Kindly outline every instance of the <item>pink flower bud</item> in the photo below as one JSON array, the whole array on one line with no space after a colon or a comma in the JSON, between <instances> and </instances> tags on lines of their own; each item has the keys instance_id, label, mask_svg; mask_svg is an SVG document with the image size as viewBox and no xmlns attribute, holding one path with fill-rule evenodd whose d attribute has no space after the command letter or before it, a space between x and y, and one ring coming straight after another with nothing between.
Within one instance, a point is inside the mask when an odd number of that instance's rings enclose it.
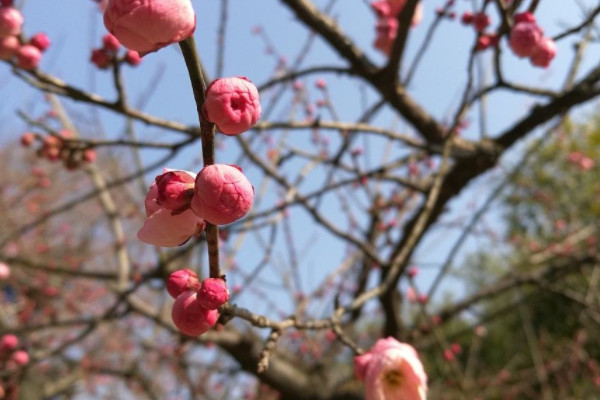
<instances>
[{"instance_id":1,"label":"pink flower bud","mask_svg":"<svg viewBox=\"0 0 600 400\"><path fill-rule=\"evenodd\" d=\"M166 286L168 293L175 299L181 294L186 291L197 291L200 287L200 283L197 274L193 270L187 269L183 269L174 272L170 275L167 281Z\"/></svg>"},{"instance_id":2,"label":"pink flower bud","mask_svg":"<svg viewBox=\"0 0 600 400\"><path fill-rule=\"evenodd\" d=\"M42 54L38 48L32 45L23 45L18 49L17 54L17 65L21 68L27 70L32 70L38 67Z\"/></svg>"},{"instance_id":3,"label":"pink flower bud","mask_svg":"<svg viewBox=\"0 0 600 400\"><path fill-rule=\"evenodd\" d=\"M113 35L109 33L105 35L104 35L102 39L103 47L104 50L108 52L113 52L113 53L118 51L120 47L120 43L118 39Z\"/></svg>"},{"instance_id":4,"label":"pink flower bud","mask_svg":"<svg viewBox=\"0 0 600 400\"><path fill-rule=\"evenodd\" d=\"M218 311L204 309L197 300L197 294L193 291L186 291L177 297L172 309L172 318L175 325L181 333L190 336L197 336L206 332L215 325L218 319L219 315Z\"/></svg>"},{"instance_id":5,"label":"pink flower bud","mask_svg":"<svg viewBox=\"0 0 600 400\"><path fill-rule=\"evenodd\" d=\"M491 20L489 16L487 14L483 13L475 13L474 15L473 13L473 18L472 22L474 27L477 32L482 32L491 24Z\"/></svg>"},{"instance_id":6,"label":"pink flower bud","mask_svg":"<svg viewBox=\"0 0 600 400\"><path fill-rule=\"evenodd\" d=\"M185 171L170 171L156 177L155 180L158 191L156 199L158 205L171 211L175 211L188 209L194 192L194 188L195 176L191 175Z\"/></svg>"},{"instance_id":7,"label":"pink flower bud","mask_svg":"<svg viewBox=\"0 0 600 400\"><path fill-rule=\"evenodd\" d=\"M326 83L325 79L321 79L323 78L319 79L318 79L315 84L318 89L325 89L326 85Z\"/></svg>"},{"instance_id":8,"label":"pink flower bud","mask_svg":"<svg viewBox=\"0 0 600 400\"><path fill-rule=\"evenodd\" d=\"M556 55L557 49L554 41L550 38L542 38L537 44L534 48L530 56L530 60L533 65L540 67L547 68Z\"/></svg>"},{"instance_id":9,"label":"pink flower bud","mask_svg":"<svg viewBox=\"0 0 600 400\"><path fill-rule=\"evenodd\" d=\"M238 135L250 129L259 119L261 115L261 108L258 91L254 84L245 77L218 78L210 84L206 91L206 100L203 107L203 111L208 121L215 123L219 131L227 135Z\"/></svg>"},{"instance_id":10,"label":"pink flower bud","mask_svg":"<svg viewBox=\"0 0 600 400\"><path fill-rule=\"evenodd\" d=\"M191 209L198 216L215 225L229 224L245 216L251 207L254 199L254 189L243 173L240 167L232 165L220 164L205 166L198 175L196 179L194 196L191 202Z\"/></svg>"},{"instance_id":11,"label":"pink flower bud","mask_svg":"<svg viewBox=\"0 0 600 400\"><path fill-rule=\"evenodd\" d=\"M408 274L410 278L415 278L418 274L419 271L417 267L412 267L408 269Z\"/></svg>"},{"instance_id":12,"label":"pink flower bud","mask_svg":"<svg viewBox=\"0 0 600 400\"><path fill-rule=\"evenodd\" d=\"M29 41L29 43L37 48L42 52L43 52L49 48L51 44L51 42L48 36L44 33L36 33Z\"/></svg>"},{"instance_id":13,"label":"pink flower bud","mask_svg":"<svg viewBox=\"0 0 600 400\"><path fill-rule=\"evenodd\" d=\"M196 17L190 0L174 0L157 2L152 0L110 0L104 14L104 22L107 29L126 47L144 54L155 51L170 44L184 40L193 34L196 24Z\"/></svg>"},{"instance_id":14,"label":"pink flower bud","mask_svg":"<svg viewBox=\"0 0 600 400\"><path fill-rule=\"evenodd\" d=\"M473 15L471 12L467 11L465 12L464 12L461 18L461 21L464 25L468 25L472 23L473 21Z\"/></svg>"},{"instance_id":15,"label":"pink flower bud","mask_svg":"<svg viewBox=\"0 0 600 400\"><path fill-rule=\"evenodd\" d=\"M83 150L82 158L84 162L88 163L92 163L96 160L97 156L95 149L91 148L90 148Z\"/></svg>"},{"instance_id":16,"label":"pink flower bud","mask_svg":"<svg viewBox=\"0 0 600 400\"><path fill-rule=\"evenodd\" d=\"M529 12L525 12L521 13L518 13L514 15L514 23L517 24L523 22L536 23L536 20L533 14Z\"/></svg>"},{"instance_id":17,"label":"pink flower bud","mask_svg":"<svg viewBox=\"0 0 600 400\"><path fill-rule=\"evenodd\" d=\"M0 7L0 38L4 38L8 36L16 36L21 33L21 29L23 22L23 18L21 12L15 8L11 7Z\"/></svg>"},{"instance_id":18,"label":"pink flower bud","mask_svg":"<svg viewBox=\"0 0 600 400\"><path fill-rule=\"evenodd\" d=\"M91 54L90 61L100 69L107 69L110 65L113 59L112 55L103 49L93 49Z\"/></svg>"},{"instance_id":19,"label":"pink flower bud","mask_svg":"<svg viewBox=\"0 0 600 400\"><path fill-rule=\"evenodd\" d=\"M11 360L18 366L23 366L29 363L29 356L27 352L23 350L19 350L19 351L14 352L11 357Z\"/></svg>"},{"instance_id":20,"label":"pink flower bud","mask_svg":"<svg viewBox=\"0 0 600 400\"><path fill-rule=\"evenodd\" d=\"M529 57L542 39L543 35L542 29L534 23L526 22L522 22L513 26L510 35L509 44L514 53L519 57Z\"/></svg>"},{"instance_id":21,"label":"pink flower bud","mask_svg":"<svg viewBox=\"0 0 600 400\"><path fill-rule=\"evenodd\" d=\"M6 334L0 338L0 350L4 350L11 351L18 347L19 343L18 339L15 335L11 334Z\"/></svg>"},{"instance_id":22,"label":"pink flower bud","mask_svg":"<svg viewBox=\"0 0 600 400\"><path fill-rule=\"evenodd\" d=\"M0 39L0 59L7 61L11 59L17 52L20 46L20 42L16 36L7 36L7 37Z\"/></svg>"},{"instance_id":23,"label":"pink flower bud","mask_svg":"<svg viewBox=\"0 0 600 400\"><path fill-rule=\"evenodd\" d=\"M427 389L427 376L414 348L408 344L399 342L395 338L379 339L369 352L354 358L354 365L356 378L366 382L366 400L402 399L409 400L425 400Z\"/></svg>"},{"instance_id":24,"label":"pink flower bud","mask_svg":"<svg viewBox=\"0 0 600 400\"><path fill-rule=\"evenodd\" d=\"M198 292L198 300L204 308L211 310L219 308L229 300L229 291L225 281L220 278L206 278L201 284L200 289Z\"/></svg>"},{"instance_id":25,"label":"pink flower bud","mask_svg":"<svg viewBox=\"0 0 600 400\"><path fill-rule=\"evenodd\" d=\"M10 268L7 264L0 262L0 281L7 280L10 276L11 271Z\"/></svg>"},{"instance_id":26,"label":"pink flower bud","mask_svg":"<svg viewBox=\"0 0 600 400\"><path fill-rule=\"evenodd\" d=\"M141 63L142 60L138 52L133 50L129 50L126 54L124 59L128 64L132 66L136 66Z\"/></svg>"}]
</instances>

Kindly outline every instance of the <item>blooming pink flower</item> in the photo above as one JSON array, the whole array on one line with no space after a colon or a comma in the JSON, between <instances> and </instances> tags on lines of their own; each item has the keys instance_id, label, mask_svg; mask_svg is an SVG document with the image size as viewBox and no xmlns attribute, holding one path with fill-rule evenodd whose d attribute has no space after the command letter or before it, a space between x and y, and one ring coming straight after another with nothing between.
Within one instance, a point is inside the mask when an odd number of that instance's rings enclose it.
<instances>
[{"instance_id":1,"label":"blooming pink flower","mask_svg":"<svg viewBox=\"0 0 600 400\"><path fill-rule=\"evenodd\" d=\"M540 40L534 48L530 56L530 62L535 66L547 68L556 55L557 51L556 45L554 41L550 38L545 37Z\"/></svg>"},{"instance_id":2,"label":"blooming pink flower","mask_svg":"<svg viewBox=\"0 0 600 400\"><path fill-rule=\"evenodd\" d=\"M18 338L14 335L12 334L6 334L0 338L0 350L9 350L7 351L13 350L18 346L19 342Z\"/></svg>"},{"instance_id":3,"label":"blooming pink flower","mask_svg":"<svg viewBox=\"0 0 600 400\"><path fill-rule=\"evenodd\" d=\"M23 22L23 18L21 12L13 7L0 7L0 39L9 36L16 36L20 34Z\"/></svg>"},{"instance_id":4,"label":"blooming pink flower","mask_svg":"<svg viewBox=\"0 0 600 400\"><path fill-rule=\"evenodd\" d=\"M154 178L158 190L156 200L157 204L164 208L173 211L179 211L188 209L194 192L194 184L196 176L185 171L168 171Z\"/></svg>"},{"instance_id":5,"label":"blooming pink flower","mask_svg":"<svg viewBox=\"0 0 600 400\"><path fill-rule=\"evenodd\" d=\"M42 54L38 48L32 45L27 44L20 47L17 52L17 65L21 68L27 70L32 70L38 67Z\"/></svg>"},{"instance_id":6,"label":"blooming pink flower","mask_svg":"<svg viewBox=\"0 0 600 400\"><path fill-rule=\"evenodd\" d=\"M37 48L42 52L43 52L49 48L51 44L51 42L49 38L45 33L41 32L40 32L31 37L29 41L29 43Z\"/></svg>"},{"instance_id":7,"label":"blooming pink flower","mask_svg":"<svg viewBox=\"0 0 600 400\"><path fill-rule=\"evenodd\" d=\"M408 344L399 342L395 338L379 339L369 352L354 358L354 367L356 378L366 383L365 400L425 400L427 389L427 377L415 349Z\"/></svg>"},{"instance_id":8,"label":"blooming pink flower","mask_svg":"<svg viewBox=\"0 0 600 400\"><path fill-rule=\"evenodd\" d=\"M196 179L194 196L191 202L191 209L198 216L215 225L229 224L243 217L251 208L254 198L254 189L239 167L234 165L215 164L204 167L198 175Z\"/></svg>"},{"instance_id":9,"label":"blooming pink flower","mask_svg":"<svg viewBox=\"0 0 600 400\"><path fill-rule=\"evenodd\" d=\"M210 84L206 91L206 100L203 107L204 114L209 121L215 123L219 131L227 135L236 135L244 132L251 128L260 119L261 113L261 108L258 91L254 84L245 77L218 78Z\"/></svg>"},{"instance_id":10,"label":"blooming pink flower","mask_svg":"<svg viewBox=\"0 0 600 400\"><path fill-rule=\"evenodd\" d=\"M17 52L20 46L20 42L16 36L7 36L7 37L0 39L0 59L7 61L11 59Z\"/></svg>"},{"instance_id":11,"label":"blooming pink flower","mask_svg":"<svg viewBox=\"0 0 600 400\"><path fill-rule=\"evenodd\" d=\"M206 332L215 325L218 319L219 315L218 311L214 310L208 310L201 306L200 302L197 301L197 293L193 291L186 291L178 296L173 305L172 312L172 318L174 323L181 333L190 336L197 336Z\"/></svg>"},{"instance_id":12,"label":"blooming pink flower","mask_svg":"<svg viewBox=\"0 0 600 400\"><path fill-rule=\"evenodd\" d=\"M198 300L204 308L211 310L219 308L229 300L229 291L225 281L220 278L206 278L201 284L198 294Z\"/></svg>"},{"instance_id":13,"label":"blooming pink flower","mask_svg":"<svg viewBox=\"0 0 600 400\"><path fill-rule=\"evenodd\" d=\"M110 0L104 14L104 22L107 29L126 47L144 54L155 51L170 44L184 40L193 34L196 24L196 17L190 0L155 1L151 0Z\"/></svg>"},{"instance_id":14,"label":"blooming pink flower","mask_svg":"<svg viewBox=\"0 0 600 400\"><path fill-rule=\"evenodd\" d=\"M166 286L168 293L175 299L184 292L189 290L196 291L200 288L200 283L197 274L193 270L187 269L183 269L174 272L170 275L167 281Z\"/></svg>"},{"instance_id":15,"label":"blooming pink flower","mask_svg":"<svg viewBox=\"0 0 600 400\"><path fill-rule=\"evenodd\" d=\"M138 231L137 236L142 242L158 246L171 247L182 245L192 236L198 235L204 230L205 224L203 219L194 214L191 210L187 210L182 213L176 215L172 215L172 211L162 207L157 203L158 189L155 181L149 188L145 201L146 219L142 228ZM185 172L195 177L193 173L185 171Z\"/></svg>"},{"instance_id":16,"label":"blooming pink flower","mask_svg":"<svg viewBox=\"0 0 600 400\"><path fill-rule=\"evenodd\" d=\"M0 281L2 281L8 279L10 275L10 268L7 264L0 262Z\"/></svg>"},{"instance_id":17,"label":"blooming pink flower","mask_svg":"<svg viewBox=\"0 0 600 400\"><path fill-rule=\"evenodd\" d=\"M522 22L513 26L510 33L509 45L515 54L519 57L530 57L538 44L542 39L543 35L543 31L537 24L529 22Z\"/></svg>"},{"instance_id":18,"label":"blooming pink flower","mask_svg":"<svg viewBox=\"0 0 600 400\"><path fill-rule=\"evenodd\" d=\"M22 350L21 350L14 352L11 357L11 359L15 364L19 366L23 366L29 363L29 355L26 351Z\"/></svg>"}]
</instances>

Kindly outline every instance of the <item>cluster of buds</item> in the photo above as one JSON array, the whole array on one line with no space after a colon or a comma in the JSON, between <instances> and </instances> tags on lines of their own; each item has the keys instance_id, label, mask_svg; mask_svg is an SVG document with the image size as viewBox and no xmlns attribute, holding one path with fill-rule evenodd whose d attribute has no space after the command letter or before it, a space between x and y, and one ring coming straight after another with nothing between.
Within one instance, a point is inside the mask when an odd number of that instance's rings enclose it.
<instances>
[{"instance_id":1,"label":"cluster of buds","mask_svg":"<svg viewBox=\"0 0 600 400\"><path fill-rule=\"evenodd\" d=\"M10 379L11 372L13 372L25 366L29 363L29 353L25 350L19 349L19 340L14 334L6 334L0 338L0 375L8 378L0 382L0 399L9 398L17 398L18 382L16 379Z\"/></svg>"},{"instance_id":2,"label":"cluster of buds","mask_svg":"<svg viewBox=\"0 0 600 400\"><path fill-rule=\"evenodd\" d=\"M71 144L69 140L73 139L73 135L71 131L64 129L54 135L37 135L31 132L24 133L21 137L21 144L25 147L30 147L36 140L40 142L40 146L37 150L38 157L47 159L52 162L62 161L66 169L71 170L75 170L83 163L91 163L95 161L96 157L95 149L91 148L79 148Z\"/></svg>"},{"instance_id":3,"label":"cluster of buds","mask_svg":"<svg viewBox=\"0 0 600 400\"><path fill-rule=\"evenodd\" d=\"M89 60L97 67L100 69L107 69L114 63L124 62L132 66L136 66L141 62L141 58L138 52L134 50L127 50L123 56L119 57L118 53L121 47L119 40L110 33L103 36L102 41L102 47L93 49Z\"/></svg>"},{"instance_id":4,"label":"cluster of buds","mask_svg":"<svg viewBox=\"0 0 600 400\"><path fill-rule=\"evenodd\" d=\"M514 54L521 58L529 58L532 65L539 67L547 68L552 60L556 55L557 49L554 41L550 38L544 36L543 29L537 24L534 16L528 12L517 14L514 15L514 25L511 30L510 35L509 44Z\"/></svg>"},{"instance_id":5,"label":"cluster of buds","mask_svg":"<svg viewBox=\"0 0 600 400\"><path fill-rule=\"evenodd\" d=\"M208 278L200 282L197 275L194 271L188 269L184 269L175 272L170 275L167 281L167 290L171 296L175 299L172 310L172 318L175 325L181 333L190 336L197 336L207 332L210 328L214 327L219 317L219 312L216 310L229 300L229 292L225 280L221 278Z\"/></svg>"},{"instance_id":6,"label":"cluster of buds","mask_svg":"<svg viewBox=\"0 0 600 400\"><path fill-rule=\"evenodd\" d=\"M129 49L137 51L142 55L155 51L170 44L184 40L193 34L196 24L196 19L191 0L175 0L159 2L151 0L125 1L120 0L109 0L104 13L104 23L108 31L118 38L121 43Z\"/></svg>"},{"instance_id":7,"label":"cluster of buds","mask_svg":"<svg viewBox=\"0 0 600 400\"><path fill-rule=\"evenodd\" d=\"M234 165L220 164L212 164L204 167L198 175L188 171L176 170L167 171L156 177L155 181L150 187L145 199L146 217L144 225L138 232L138 238L143 242L159 246L171 247L181 245L188 241L193 236L197 236L205 229L205 221L215 225L229 224L245 216L250 209L254 199L254 189L239 167Z\"/></svg>"},{"instance_id":8,"label":"cluster of buds","mask_svg":"<svg viewBox=\"0 0 600 400\"><path fill-rule=\"evenodd\" d=\"M12 1L3 1L0 7L0 59L7 61L11 61L16 58L16 65L21 68L27 70L32 70L37 68L42 57L42 53L51 45L50 41L47 35L43 33L38 33L34 35L26 42L22 42L19 37L22 33L23 17L19 10L12 6Z\"/></svg>"},{"instance_id":9,"label":"cluster of buds","mask_svg":"<svg viewBox=\"0 0 600 400\"><path fill-rule=\"evenodd\" d=\"M371 6L377 17L376 30L377 36L373 46L388 56L389 55L396 37L398 28L398 16L404 7L406 0L378 0L372 2ZM419 24L423 17L423 8L420 1L417 5L412 18L411 24L413 27Z\"/></svg>"}]
</instances>

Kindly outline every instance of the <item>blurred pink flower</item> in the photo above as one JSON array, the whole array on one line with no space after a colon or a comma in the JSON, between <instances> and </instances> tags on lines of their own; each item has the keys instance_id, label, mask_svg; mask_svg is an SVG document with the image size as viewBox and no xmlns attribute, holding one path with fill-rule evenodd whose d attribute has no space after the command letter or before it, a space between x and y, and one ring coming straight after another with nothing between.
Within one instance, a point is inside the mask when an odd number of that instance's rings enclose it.
<instances>
[{"instance_id":1,"label":"blurred pink flower","mask_svg":"<svg viewBox=\"0 0 600 400\"><path fill-rule=\"evenodd\" d=\"M4 38L10 36L15 36L20 34L23 22L23 17L20 11L13 7L0 7L0 38Z\"/></svg>"}]
</instances>

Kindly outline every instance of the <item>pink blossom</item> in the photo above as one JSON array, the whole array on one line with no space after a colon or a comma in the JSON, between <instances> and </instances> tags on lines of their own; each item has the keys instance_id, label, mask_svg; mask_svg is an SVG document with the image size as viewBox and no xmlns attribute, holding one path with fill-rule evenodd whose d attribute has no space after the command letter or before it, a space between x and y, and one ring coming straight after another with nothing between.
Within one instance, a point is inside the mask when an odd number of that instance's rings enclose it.
<instances>
[{"instance_id":1,"label":"pink blossom","mask_svg":"<svg viewBox=\"0 0 600 400\"><path fill-rule=\"evenodd\" d=\"M205 224L202 218L195 215L191 210L187 210L180 214L172 215L172 211L162 207L157 203L158 189L155 181L149 189L145 199L145 208L147 217L142 228L138 231L137 236L142 242L158 246L171 247L182 245L192 236L198 235L204 230ZM193 176L195 176L192 172L183 171Z\"/></svg>"},{"instance_id":2,"label":"pink blossom","mask_svg":"<svg viewBox=\"0 0 600 400\"><path fill-rule=\"evenodd\" d=\"M511 30L509 42L511 48L518 57L527 57L531 56L538 44L542 39L543 35L543 31L537 24L529 22L522 22L513 26Z\"/></svg>"},{"instance_id":3,"label":"pink blossom","mask_svg":"<svg viewBox=\"0 0 600 400\"><path fill-rule=\"evenodd\" d=\"M534 48L530 56L530 60L533 65L540 67L547 68L556 55L557 51L556 45L554 41L550 38L544 37L546 38L541 39Z\"/></svg>"},{"instance_id":4,"label":"pink blossom","mask_svg":"<svg viewBox=\"0 0 600 400\"><path fill-rule=\"evenodd\" d=\"M200 283L197 274L193 270L187 269L183 269L174 272L170 275L167 281L166 286L168 293L175 299L184 292L189 290L196 291L200 288Z\"/></svg>"},{"instance_id":5,"label":"pink blossom","mask_svg":"<svg viewBox=\"0 0 600 400\"><path fill-rule=\"evenodd\" d=\"M358 379L366 383L366 400L425 400L427 389L427 377L415 349L408 344L399 342L395 338L379 339L369 352L354 358L354 364L355 374Z\"/></svg>"},{"instance_id":6,"label":"pink blossom","mask_svg":"<svg viewBox=\"0 0 600 400\"><path fill-rule=\"evenodd\" d=\"M13 7L0 7L0 38L4 38L8 36L16 36L20 34L23 22L23 18L20 11Z\"/></svg>"},{"instance_id":7,"label":"pink blossom","mask_svg":"<svg viewBox=\"0 0 600 400\"><path fill-rule=\"evenodd\" d=\"M206 332L215 325L218 319L219 315L218 311L204 309L197 300L197 293L193 291L186 291L178 296L173 305L172 312L172 318L174 323L180 332L189 336L197 336Z\"/></svg>"},{"instance_id":8,"label":"pink blossom","mask_svg":"<svg viewBox=\"0 0 600 400\"><path fill-rule=\"evenodd\" d=\"M20 42L16 36L7 36L7 37L0 39L0 59L7 61L11 59L17 52L20 46Z\"/></svg>"},{"instance_id":9,"label":"pink blossom","mask_svg":"<svg viewBox=\"0 0 600 400\"><path fill-rule=\"evenodd\" d=\"M38 67L42 54L38 48L32 45L27 44L20 47L17 52L17 65L21 68L27 70L32 70Z\"/></svg>"},{"instance_id":10,"label":"pink blossom","mask_svg":"<svg viewBox=\"0 0 600 400\"><path fill-rule=\"evenodd\" d=\"M170 44L184 40L193 34L196 24L196 17L190 0L173 0L160 2L151 0L110 0L104 13L104 22L107 29L126 47L144 54L155 51Z\"/></svg>"},{"instance_id":11,"label":"pink blossom","mask_svg":"<svg viewBox=\"0 0 600 400\"><path fill-rule=\"evenodd\" d=\"M6 350L10 351L15 349L19 344L19 340L18 339L15 335L11 334L6 334L0 338L0 350Z\"/></svg>"},{"instance_id":12,"label":"pink blossom","mask_svg":"<svg viewBox=\"0 0 600 400\"><path fill-rule=\"evenodd\" d=\"M155 182L158 190L156 200L157 204L164 208L172 211L176 211L188 209L194 192L194 184L196 176L186 171L168 171L156 177Z\"/></svg>"},{"instance_id":13,"label":"pink blossom","mask_svg":"<svg viewBox=\"0 0 600 400\"><path fill-rule=\"evenodd\" d=\"M239 167L234 165L215 164L204 167L198 175L196 179L194 196L191 202L191 209L198 216L215 225L229 224L243 217L251 208L254 198L254 189Z\"/></svg>"},{"instance_id":14,"label":"pink blossom","mask_svg":"<svg viewBox=\"0 0 600 400\"><path fill-rule=\"evenodd\" d=\"M49 38L45 33L41 32L40 32L31 37L29 41L29 43L37 48L42 52L43 52L49 48L51 44L51 42Z\"/></svg>"},{"instance_id":15,"label":"pink blossom","mask_svg":"<svg viewBox=\"0 0 600 400\"><path fill-rule=\"evenodd\" d=\"M229 291L225 281L220 278L206 278L201 284L198 294L198 300L204 308L211 310L219 308L229 300Z\"/></svg>"},{"instance_id":16,"label":"pink blossom","mask_svg":"<svg viewBox=\"0 0 600 400\"><path fill-rule=\"evenodd\" d=\"M14 352L11 357L11 359L15 364L19 366L23 366L29 363L29 355L26 351L22 350L21 350Z\"/></svg>"},{"instance_id":17,"label":"pink blossom","mask_svg":"<svg viewBox=\"0 0 600 400\"><path fill-rule=\"evenodd\" d=\"M0 262L0 281L7 280L10 276L11 271L10 268L7 264Z\"/></svg>"},{"instance_id":18,"label":"pink blossom","mask_svg":"<svg viewBox=\"0 0 600 400\"><path fill-rule=\"evenodd\" d=\"M203 107L203 111L207 119L211 122L215 123L219 131L227 135L238 135L248 130L260 119L261 113L261 108L258 90L251 81L244 77L218 78L210 84L206 91L206 100Z\"/></svg>"}]
</instances>

